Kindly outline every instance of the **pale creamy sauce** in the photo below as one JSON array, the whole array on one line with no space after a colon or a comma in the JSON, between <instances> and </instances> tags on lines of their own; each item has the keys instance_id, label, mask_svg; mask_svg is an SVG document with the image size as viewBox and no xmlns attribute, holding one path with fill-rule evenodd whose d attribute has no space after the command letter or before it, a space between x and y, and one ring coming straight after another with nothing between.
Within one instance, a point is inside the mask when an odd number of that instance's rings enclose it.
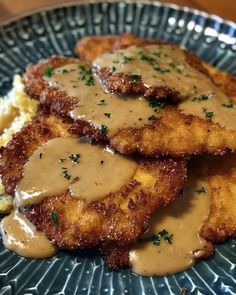
<instances>
[{"instance_id":1,"label":"pale creamy sauce","mask_svg":"<svg viewBox=\"0 0 236 295\"><path fill-rule=\"evenodd\" d=\"M8 250L13 251L19 255L24 257L31 258L46 258L55 255L58 249L46 238L42 232L36 230L33 224L26 218L24 214L15 209L11 214L3 218L0 224L0 229L3 240L3 244Z\"/></svg>"},{"instance_id":2,"label":"pale creamy sauce","mask_svg":"<svg viewBox=\"0 0 236 295\"><path fill-rule=\"evenodd\" d=\"M99 200L103 198L110 193L117 192L126 182L132 178L135 173L137 165L135 161L129 158L120 155L108 149L93 145L82 139L72 138L55 138L50 140L35 150L23 168L23 178L16 188L16 197L18 206L25 206L29 204L40 202L44 198L48 196L53 196L69 190L72 197L82 199L87 202L91 202Z\"/></svg>"},{"instance_id":3,"label":"pale creamy sauce","mask_svg":"<svg viewBox=\"0 0 236 295\"><path fill-rule=\"evenodd\" d=\"M231 103L229 98L216 86L212 82L208 77L191 66L187 63L185 54L181 49L176 46L170 45L150 45L145 47L136 46L132 46L126 49L119 50L106 53L100 56L94 61L94 65L99 68L104 67L116 68L116 72L123 72L129 75L141 75L145 85L148 87L153 86L166 86L179 92L185 99L178 107L186 114L192 114L205 119L212 119L212 121L219 123L223 126L235 130L236 128L236 107L227 107ZM211 116L211 111L214 114Z\"/></svg>"},{"instance_id":4,"label":"pale creamy sauce","mask_svg":"<svg viewBox=\"0 0 236 295\"><path fill-rule=\"evenodd\" d=\"M125 97L105 92L100 83L95 76L85 75L81 68L85 65L70 64L54 70L52 76L46 79L52 87L57 87L78 100L78 106L68 114L74 119L78 119L86 121L98 128L102 129L102 125L107 127L105 131L108 137L111 137L121 129L131 127L141 127L146 123L150 122L153 115L158 116L154 109L150 107L148 102L145 98L135 97ZM90 86L86 85L92 80L93 81Z\"/></svg>"},{"instance_id":5,"label":"pale creamy sauce","mask_svg":"<svg viewBox=\"0 0 236 295\"><path fill-rule=\"evenodd\" d=\"M204 174L202 174L196 169L190 171L189 180L184 187L183 194L176 199L173 203L164 208L158 209L152 218L148 232L144 235L143 239L147 239L149 241L144 241L136 244L130 252L130 259L133 271L138 274L143 275L154 275L159 276L176 273L184 270L192 266L204 253L204 248L208 243L200 237L199 233L204 221L208 215L210 207L210 188ZM163 230L167 230L168 235L173 235L171 244L162 238L160 238L160 246L155 245L150 240L153 235L158 233ZM203 187L205 192L200 192Z\"/></svg>"}]
</instances>

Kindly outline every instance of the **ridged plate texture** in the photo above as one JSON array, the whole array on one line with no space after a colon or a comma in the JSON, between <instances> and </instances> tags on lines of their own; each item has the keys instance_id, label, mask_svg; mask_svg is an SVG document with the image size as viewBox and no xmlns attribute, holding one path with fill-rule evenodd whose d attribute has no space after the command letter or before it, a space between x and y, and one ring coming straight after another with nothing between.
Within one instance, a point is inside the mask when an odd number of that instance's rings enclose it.
<instances>
[{"instance_id":1,"label":"ridged plate texture","mask_svg":"<svg viewBox=\"0 0 236 295\"><path fill-rule=\"evenodd\" d=\"M72 6L63 7L37 13L23 18L0 28L0 95L5 94L11 88L12 78L15 73L21 73L29 63L34 63L53 54L73 55L73 49L76 41L84 36L90 35L119 34L123 32L132 32L141 37L157 38L175 42L183 45L192 50L205 60L222 69L236 74L236 24L225 21L216 16L211 16L199 11L156 2L118 2L94 3L88 1ZM90 294L116 294L152 294L157 295L180 294L180 288L187 288L187 294L193 295L198 294L236 294L236 241L232 239L224 244L217 246L215 256L207 261L201 261L194 267L184 272L164 277L144 277L135 275L131 270L123 270L119 272L110 272L104 268L103 259L92 253L63 251L51 259L43 260L29 260L18 256L4 249L0 239L0 294L77 294L81 295Z\"/></svg>"}]
</instances>

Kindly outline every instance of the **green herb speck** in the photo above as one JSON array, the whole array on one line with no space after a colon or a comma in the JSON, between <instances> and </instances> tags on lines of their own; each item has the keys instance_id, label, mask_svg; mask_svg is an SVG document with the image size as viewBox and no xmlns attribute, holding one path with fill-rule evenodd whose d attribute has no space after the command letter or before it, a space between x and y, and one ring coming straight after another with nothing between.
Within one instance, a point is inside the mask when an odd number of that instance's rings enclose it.
<instances>
[{"instance_id":1,"label":"green herb speck","mask_svg":"<svg viewBox=\"0 0 236 295\"><path fill-rule=\"evenodd\" d=\"M47 66L49 67L44 68L44 75L47 77L51 77L53 72L53 68L51 66Z\"/></svg>"},{"instance_id":2,"label":"green herb speck","mask_svg":"<svg viewBox=\"0 0 236 295\"><path fill-rule=\"evenodd\" d=\"M105 116L109 118L111 118L111 113L104 113Z\"/></svg>"},{"instance_id":3,"label":"green herb speck","mask_svg":"<svg viewBox=\"0 0 236 295\"><path fill-rule=\"evenodd\" d=\"M210 111L211 112L206 112L205 114L206 118L212 118L214 116L214 112Z\"/></svg>"},{"instance_id":4,"label":"green herb speck","mask_svg":"<svg viewBox=\"0 0 236 295\"><path fill-rule=\"evenodd\" d=\"M101 125L100 131L105 134L108 132L108 127L105 125Z\"/></svg>"},{"instance_id":5,"label":"green herb speck","mask_svg":"<svg viewBox=\"0 0 236 295\"><path fill-rule=\"evenodd\" d=\"M68 158L73 162L78 163L79 162L80 154L78 153L74 154L71 154Z\"/></svg>"},{"instance_id":6,"label":"green herb speck","mask_svg":"<svg viewBox=\"0 0 236 295\"><path fill-rule=\"evenodd\" d=\"M149 117L148 118L149 121L153 121L156 120L156 117L153 115Z\"/></svg>"},{"instance_id":7,"label":"green herb speck","mask_svg":"<svg viewBox=\"0 0 236 295\"><path fill-rule=\"evenodd\" d=\"M106 105L107 104L105 100L106 99L102 99L102 101L101 99L97 105Z\"/></svg>"},{"instance_id":8,"label":"green herb speck","mask_svg":"<svg viewBox=\"0 0 236 295\"><path fill-rule=\"evenodd\" d=\"M50 216L52 221L57 225L59 225L59 219L56 211L51 211L51 212Z\"/></svg>"},{"instance_id":9,"label":"green herb speck","mask_svg":"<svg viewBox=\"0 0 236 295\"><path fill-rule=\"evenodd\" d=\"M206 193L206 191L204 187L202 187L196 190L197 194Z\"/></svg>"},{"instance_id":10,"label":"green herb speck","mask_svg":"<svg viewBox=\"0 0 236 295\"><path fill-rule=\"evenodd\" d=\"M172 244L173 240L173 234L170 234L164 229L158 233L153 235L152 237L152 241L154 245L160 246L161 240L162 239L164 239L167 243Z\"/></svg>"}]
</instances>

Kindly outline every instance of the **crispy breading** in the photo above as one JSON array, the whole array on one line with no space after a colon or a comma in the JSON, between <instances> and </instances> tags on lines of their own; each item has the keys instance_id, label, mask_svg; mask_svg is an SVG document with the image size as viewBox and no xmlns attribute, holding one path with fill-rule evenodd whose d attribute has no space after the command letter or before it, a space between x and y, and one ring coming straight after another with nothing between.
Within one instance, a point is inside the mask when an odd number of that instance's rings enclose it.
<instances>
[{"instance_id":1,"label":"crispy breading","mask_svg":"<svg viewBox=\"0 0 236 295\"><path fill-rule=\"evenodd\" d=\"M155 40L151 39L142 39L137 37L131 33L125 33L118 35L91 36L85 37L78 41L75 47L75 54L79 56L82 60L87 61L92 61L98 56L106 52L114 49L118 49L125 48L132 45L136 45L155 44L160 41Z\"/></svg>"},{"instance_id":2,"label":"crispy breading","mask_svg":"<svg viewBox=\"0 0 236 295\"><path fill-rule=\"evenodd\" d=\"M208 217L201 231L201 235L206 239L215 243L224 241L229 237L236 237L236 155L227 155L217 158L205 158L201 160L201 165L207 168L206 177L208 177L209 182L211 189L212 198L210 212Z\"/></svg>"},{"instance_id":3,"label":"crispy breading","mask_svg":"<svg viewBox=\"0 0 236 295\"><path fill-rule=\"evenodd\" d=\"M222 154L230 150L235 150L236 146L236 132L228 130L216 123L189 115L181 114L175 107L165 107L157 115L157 120L139 129L132 128L122 129L110 139L110 144L120 152L126 154L132 153L137 151L145 155L155 156L168 155L172 155L178 157L193 154L207 153L212 154ZM74 60L63 57L52 57L28 68L24 76L24 80L27 92L34 97L40 98L41 103L50 107L52 112L60 116L66 116L70 110L74 109L78 103L77 99L68 95L62 90L49 86L43 78L45 67L59 67L68 63L74 62L79 63L79 60ZM105 134L96 129L87 122L78 121L70 127L72 133L80 135L84 134L93 138L98 141L103 140L109 141Z\"/></svg>"},{"instance_id":4,"label":"crispy breading","mask_svg":"<svg viewBox=\"0 0 236 295\"><path fill-rule=\"evenodd\" d=\"M131 83L132 77L121 72L113 72L108 68L95 69L96 71L108 90L124 94L126 95L135 93L142 94L148 97L166 98L167 97L177 101L182 99L181 93L174 89L172 89L166 86L156 87L155 85L147 87L143 81L141 76L135 83ZM163 44L167 43L154 39L141 39L130 33L114 36L110 35L104 36L86 37L78 42L75 48L75 53L81 57L84 60L92 62L98 56L108 51L118 49L124 49L132 45L140 45ZM201 72L209 76L207 69L203 66L202 62L194 53L183 50L186 56L186 62Z\"/></svg>"},{"instance_id":5,"label":"crispy breading","mask_svg":"<svg viewBox=\"0 0 236 295\"><path fill-rule=\"evenodd\" d=\"M146 228L150 215L155 209L172 201L178 194L181 189L186 177L186 164L184 160L164 159L143 159L140 158L136 160L138 164L135 174L132 179L125 184L120 190L112 194L104 196L104 200L88 204L83 200L76 199L71 197L68 191L56 196L45 198L41 203L25 207L24 211L29 220L35 224L37 228L45 233L47 237L61 248L72 249L79 247L92 247L101 245L114 243L124 245L135 242L140 236ZM23 167L29 157L35 149L50 139L57 137L66 137L71 136L68 130L71 122L67 120L63 122L58 117L48 116L42 114L35 118L32 123L27 124L20 132L19 131L2 151L0 161L0 173L2 176L2 180L7 192L13 195L16 185L22 177L22 173ZM51 218L51 211L57 212L59 224L55 224Z\"/></svg>"}]
</instances>

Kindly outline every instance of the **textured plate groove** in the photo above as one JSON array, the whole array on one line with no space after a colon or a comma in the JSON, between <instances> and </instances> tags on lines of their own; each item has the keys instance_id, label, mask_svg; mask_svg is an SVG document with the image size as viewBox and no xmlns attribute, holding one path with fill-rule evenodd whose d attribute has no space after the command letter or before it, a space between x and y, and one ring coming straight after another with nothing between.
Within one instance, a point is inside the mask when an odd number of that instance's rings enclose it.
<instances>
[{"instance_id":1,"label":"textured plate groove","mask_svg":"<svg viewBox=\"0 0 236 295\"><path fill-rule=\"evenodd\" d=\"M55 54L73 55L73 48L76 41L86 35L117 34L124 32L132 32L137 34L141 37L158 38L179 43L194 51L205 60L225 70L236 74L236 24L224 21L216 16L211 16L206 13L157 2L151 4L147 1L142 3L135 1L120 2L92 3L94 1L84 1L81 5L64 7L37 13L6 25L0 28L0 94L4 94L10 89L14 73L21 73L28 63L36 62L40 59ZM188 294L236 294L236 244L235 240L229 240L226 244L218 246L214 258L208 261L200 262L193 268L181 273L165 277L143 277L135 275L129 269L111 273L104 268L102 258L95 255L85 254L80 251L71 253L65 251L47 260L27 260L5 250L0 239L0 294L95 294L138 294L162 294L179 294L180 288L188 288Z\"/></svg>"}]
</instances>

